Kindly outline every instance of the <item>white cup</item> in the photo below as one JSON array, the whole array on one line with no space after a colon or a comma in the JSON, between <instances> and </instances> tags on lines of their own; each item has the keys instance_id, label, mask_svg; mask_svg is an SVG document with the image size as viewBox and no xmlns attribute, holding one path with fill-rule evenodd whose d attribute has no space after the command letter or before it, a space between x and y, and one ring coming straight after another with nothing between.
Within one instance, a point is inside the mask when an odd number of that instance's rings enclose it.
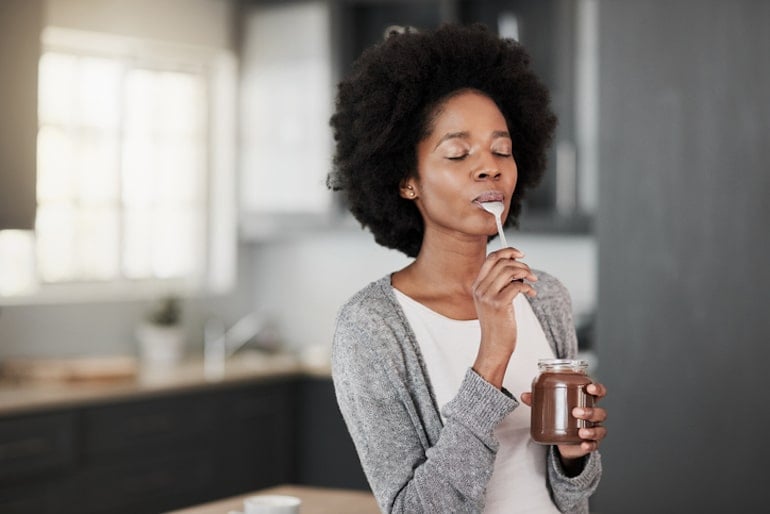
<instances>
[{"instance_id":1,"label":"white cup","mask_svg":"<svg viewBox=\"0 0 770 514\"><path fill-rule=\"evenodd\" d=\"M296 497L285 495L254 495L244 499L243 512L235 511L230 511L230 514L299 514L301 499Z\"/></svg>"}]
</instances>

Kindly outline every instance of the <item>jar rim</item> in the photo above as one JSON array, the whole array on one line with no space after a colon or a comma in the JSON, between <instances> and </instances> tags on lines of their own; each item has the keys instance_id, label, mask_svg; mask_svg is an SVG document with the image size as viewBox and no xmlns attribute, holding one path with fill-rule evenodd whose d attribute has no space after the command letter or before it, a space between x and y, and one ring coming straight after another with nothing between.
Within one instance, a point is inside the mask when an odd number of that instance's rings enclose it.
<instances>
[{"instance_id":1,"label":"jar rim","mask_svg":"<svg viewBox=\"0 0 770 514\"><path fill-rule=\"evenodd\" d=\"M581 368L587 368L589 363L585 360L579 359L568 359L551 358L547 359L538 359L538 367L558 367Z\"/></svg>"}]
</instances>

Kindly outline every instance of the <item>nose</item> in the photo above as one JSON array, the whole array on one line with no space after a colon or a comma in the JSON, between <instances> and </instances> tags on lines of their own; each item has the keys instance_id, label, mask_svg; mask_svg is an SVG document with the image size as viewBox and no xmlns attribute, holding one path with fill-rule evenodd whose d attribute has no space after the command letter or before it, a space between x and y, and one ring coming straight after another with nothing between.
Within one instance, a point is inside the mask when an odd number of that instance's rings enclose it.
<instances>
[{"instance_id":1,"label":"nose","mask_svg":"<svg viewBox=\"0 0 770 514\"><path fill-rule=\"evenodd\" d=\"M492 163L488 162L482 162L478 168L473 171L473 178L477 180L499 180L502 173L499 168Z\"/></svg>"},{"instance_id":2,"label":"nose","mask_svg":"<svg viewBox=\"0 0 770 514\"><path fill-rule=\"evenodd\" d=\"M474 171L474 176L475 180L483 181L484 180L499 180L502 174L498 165L498 161L492 153L484 151L479 156L478 166Z\"/></svg>"},{"instance_id":3,"label":"nose","mask_svg":"<svg viewBox=\"0 0 770 514\"><path fill-rule=\"evenodd\" d=\"M490 180L497 180L500 178L501 174L500 170L495 167L489 167L485 165L479 168L474 171L474 179L479 181Z\"/></svg>"}]
</instances>

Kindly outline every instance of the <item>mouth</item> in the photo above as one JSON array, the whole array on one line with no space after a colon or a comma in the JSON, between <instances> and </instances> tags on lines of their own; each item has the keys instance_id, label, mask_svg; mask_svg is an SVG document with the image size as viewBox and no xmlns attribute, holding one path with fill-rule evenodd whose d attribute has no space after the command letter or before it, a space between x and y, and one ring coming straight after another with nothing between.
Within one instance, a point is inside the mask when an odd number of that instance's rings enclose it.
<instances>
[{"instance_id":1,"label":"mouth","mask_svg":"<svg viewBox=\"0 0 770 514\"><path fill-rule=\"evenodd\" d=\"M504 196L502 193L494 191L490 191L481 194L473 200L473 203L479 204L487 202L504 202Z\"/></svg>"}]
</instances>

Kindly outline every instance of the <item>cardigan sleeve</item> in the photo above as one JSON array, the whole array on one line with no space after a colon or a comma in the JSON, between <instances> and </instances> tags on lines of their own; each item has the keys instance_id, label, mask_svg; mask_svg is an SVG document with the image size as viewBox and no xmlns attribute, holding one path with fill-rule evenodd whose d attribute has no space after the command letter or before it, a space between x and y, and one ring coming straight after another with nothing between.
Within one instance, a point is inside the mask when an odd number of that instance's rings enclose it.
<instances>
[{"instance_id":1,"label":"cardigan sleeve","mask_svg":"<svg viewBox=\"0 0 770 514\"><path fill-rule=\"evenodd\" d=\"M374 313L348 306L338 317L332 352L332 370L338 404L354 443L369 483L382 511L389 513L479 512L483 509L486 487L492 472L498 444L493 434L494 427L518 405L518 401L507 396L469 369L456 396L444 406L445 423L435 444L431 445L416 408L402 370L396 368L386 352L377 351L384 346L392 348L397 335Z\"/></svg>"},{"instance_id":2,"label":"cardigan sleeve","mask_svg":"<svg viewBox=\"0 0 770 514\"><path fill-rule=\"evenodd\" d=\"M577 339L572 314L571 298L568 291L559 280L544 272L537 272L539 279L535 286L538 294L532 306L559 358L575 358L577 354ZM556 446L550 446L547 459L547 479L553 500L561 512L573 514L588 514L588 499L598 486L602 472L601 457L598 451L592 452L584 458L582 471L578 475L570 477L563 471Z\"/></svg>"},{"instance_id":3,"label":"cardigan sleeve","mask_svg":"<svg viewBox=\"0 0 770 514\"><path fill-rule=\"evenodd\" d=\"M599 452L593 451L585 457L581 473L573 477L567 476L561 464L556 446L550 446L548 454L547 476L553 495L554 502L561 512L576 514L588 514L588 498L597 488L601 475L601 458Z\"/></svg>"}]
</instances>

